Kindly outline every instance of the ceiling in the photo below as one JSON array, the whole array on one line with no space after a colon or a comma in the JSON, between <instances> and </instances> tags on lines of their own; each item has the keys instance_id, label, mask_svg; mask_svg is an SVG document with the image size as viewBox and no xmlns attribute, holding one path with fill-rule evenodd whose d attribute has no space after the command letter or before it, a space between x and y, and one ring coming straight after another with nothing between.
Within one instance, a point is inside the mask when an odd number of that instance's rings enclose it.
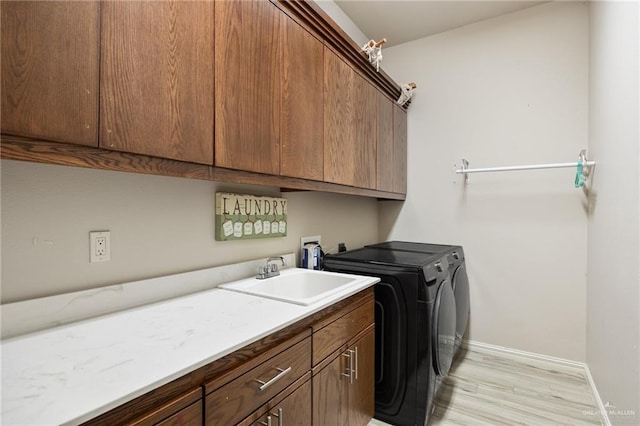
<instances>
[{"instance_id":1,"label":"ceiling","mask_svg":"<svg viewBox=\"0 0 640 426\"><path fill-rule=\"evenodd\" d=\"M387 41L386 47L395 45L459 27L540 4L546 1L495 0L491 1L477 0L415 0L411 1L401 0L394 1L384 0L333 0L360 29L366 36L377 40L386 37Z\"/></svg>"}]
</instances>

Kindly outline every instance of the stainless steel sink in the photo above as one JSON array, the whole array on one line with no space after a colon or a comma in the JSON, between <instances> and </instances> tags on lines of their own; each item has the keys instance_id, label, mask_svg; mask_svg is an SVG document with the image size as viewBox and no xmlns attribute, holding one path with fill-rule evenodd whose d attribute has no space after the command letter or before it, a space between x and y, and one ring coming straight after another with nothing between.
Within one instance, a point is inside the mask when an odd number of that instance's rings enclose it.
<instances>
[{"instance_id":1,"label":"stainless steel sink","mask_svg":"<svg viewBox=\"0 0 640 426\"><path fill-rule=\"evenodd\" d=\"M261 280L250 278L226 284L220 285L219 288L225 289L302 305L309 305L349 288L363 284L370 279L374 283L379 280L371 277L295 268L281 270L281 275Z\"/></svg>"}]
</instances>

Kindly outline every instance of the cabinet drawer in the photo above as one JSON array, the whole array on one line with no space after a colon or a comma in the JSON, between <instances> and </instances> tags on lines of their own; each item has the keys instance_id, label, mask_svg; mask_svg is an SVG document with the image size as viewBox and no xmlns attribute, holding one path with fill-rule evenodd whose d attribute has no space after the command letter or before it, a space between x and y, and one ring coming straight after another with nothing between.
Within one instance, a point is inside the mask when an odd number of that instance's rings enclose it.
<instances>
[{"instance_id":1,"label":"cabinet drawer","mask_svg":"<svg viewBox=\"0 0 640 426\"><path fill-rule=\"evenodd\" d=\"M271 424L273 426L280 425L299 426L311 425L312 392L311 381L308 377L304 383L292 392L289 388L282 393L291 392L286 397L282 398L282 394L276 398L282 400L271 401L267 404L240 423L238 426L262 426ZM295 384L292 387L299 385Z\"/></svg>"},{"instance_id":2,"label":"cabinet drawer","mask_svg":"<svg viewBox=\"0 0 640 426\"><path fill-rule=\"evenodd\" d=\"M299 378L310 369L311 351L311 338L306 338L300 342L276 355L206 396L205 409L206 425L229 425L237 423Z\"/></svg>"},{"instance_id":3,"label":"cabinet drawer","mask_svg":"<svg viewBox=\"0 0 640 426\"><path fill-rule=\"evenodd\" d=\"M186 408L157 424L157 426L199 426L203 424L203 404L201 400Z\"/></svg>"},{"instance_id":4,"label":"cabinet drawer","mask_svg":"<svg viewBox=\"0 0 640 426\"><path fill-rule=\"evenodd\" d=\"M160 425L164 426L179 425L195 425L202 424L202 388L199 387L188 393L157 407L152 411L132 422L123 422L130 426L145 426ZM99 421L95 424L114 424L111 420L106 419L103 421ZM124 424L121 421L117 424Z\"/></svg>"},{"instance_id":5,"label":"cabinet drawer","mask_svg":"<svg viewBox=\"0 0 640 426\"><path fill-rule=\"evenodd\" d=\"M313 354L312 359L314 367L316 365L333 352L337 350L369 325L374 323L374 301L370 300L352 311L346 314L313 333Z\"/></svg>"}]
</instances>

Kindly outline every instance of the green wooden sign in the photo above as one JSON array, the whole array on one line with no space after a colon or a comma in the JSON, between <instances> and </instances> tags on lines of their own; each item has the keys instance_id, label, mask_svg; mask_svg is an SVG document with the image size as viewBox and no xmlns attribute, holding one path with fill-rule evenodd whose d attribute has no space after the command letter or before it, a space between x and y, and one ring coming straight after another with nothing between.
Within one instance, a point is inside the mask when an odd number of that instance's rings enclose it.
<instances>
[{"instance_id":1,"label":"green wooden sign","mask_svg":"<svg viewBox=\"0 0 640 426\"><path fill-rule=\"evenodd\" d=\"M215 239L219 241L240 240L266 238L283 237L287 235L287 202L286 198L258 196L217 192L215 203Z\"/></svg>"}]
</instances>

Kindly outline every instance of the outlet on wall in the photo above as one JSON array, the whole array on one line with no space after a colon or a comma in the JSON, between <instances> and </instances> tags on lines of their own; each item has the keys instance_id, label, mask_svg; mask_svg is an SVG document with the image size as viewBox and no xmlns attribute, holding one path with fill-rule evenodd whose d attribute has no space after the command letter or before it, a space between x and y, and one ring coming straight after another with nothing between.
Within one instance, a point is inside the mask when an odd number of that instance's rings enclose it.
<instances>
[{"instance_id":1,"label":"outlet on wall","mask_svg":"<svg viewBox=\"0 0 640 426\"><path fill-rule=\"evenodd\" d=\"M89 233L90 239L90 262L92 263L97 262L110 261L110 231L93 231Z\"/></svg>"},{"instance_id":2,"label":"outlet on wall","mask_svg":"<svg viewBox=\"0 0 640 426\"><path fill-rule=\"evenodd\" d=\"M322 236L318 235L317 236L313 236L301 237L301 250L303 249L305 244L310 243L322 244L321 243L321 237Z\"/></svg>"}]
</instances>

